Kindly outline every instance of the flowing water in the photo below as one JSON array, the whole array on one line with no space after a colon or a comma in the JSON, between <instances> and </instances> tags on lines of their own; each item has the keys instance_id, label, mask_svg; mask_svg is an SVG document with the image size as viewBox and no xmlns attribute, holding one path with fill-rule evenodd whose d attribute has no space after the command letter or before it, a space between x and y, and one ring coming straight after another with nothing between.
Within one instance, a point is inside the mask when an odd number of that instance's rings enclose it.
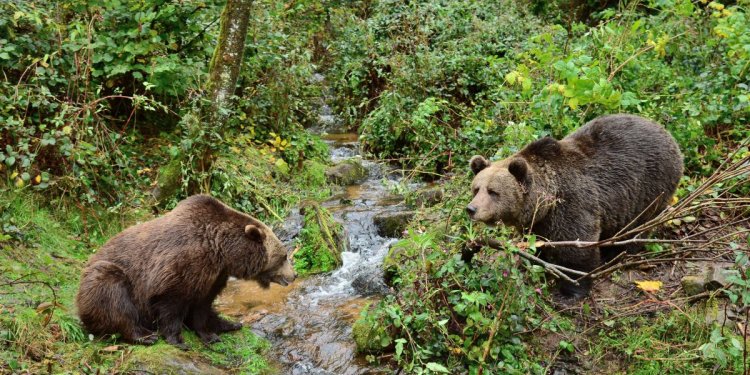
<instances>
[{"instance_id":1,"label":"flowing water","mask_svg":"<svg viewBox=\"0 0 750 375\"><path fill-rule=\"evenodd\" d=\"M380 276L380 266L389 246L396 239L380 237L373 223L373 216L382 212L404 210L402 200L390 193L389 186L398 182L398 178L383 165L363 160L363 165L369 170L369 176L362 184L345 187L342 192L323 204L345 228L349 242L348 250L342 253L343 266L329 274L300 279L288 287L273 285L266 291L253 282L231 281L218 301L219 311L239 319L259 335L267 338L272 344L269 356L284 374L374 374L383 372L370 366L356 352L351 327L369 298L361 296L383 288ZM334 162L359 155L356 133L324 135L331 149L331 157ZM296 211L287 221L281 233L298 231L302 219ZM293 242L294 238L287 238L282 234L280 239Z\"/></svg>"}]
</instances>

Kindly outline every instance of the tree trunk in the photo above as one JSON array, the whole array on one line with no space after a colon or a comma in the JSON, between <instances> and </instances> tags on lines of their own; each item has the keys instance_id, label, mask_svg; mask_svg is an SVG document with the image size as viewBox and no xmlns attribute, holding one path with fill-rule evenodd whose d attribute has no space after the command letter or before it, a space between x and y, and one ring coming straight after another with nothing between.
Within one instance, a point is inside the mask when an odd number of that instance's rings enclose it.
<instances>
[{"instance_id":1,"label":"tree trunk","mask_svg":"<svg viewBox=\"0 0 750 375\"><path fill-rule=\"evenodd\" d=\"M221 109L228 106L230 98L234 93L241 68L251 8L251 0L228 0L221 17L220 31L219 38L209 69L209 79L207 83L206 90L211 101L211 109L210 118L211 124L219 130L223 127L224 116Z\"/></svg>"},{"instance_id":2,"label":"tree trunk","mask_svg":"<svg viewBox=\"0 0 750 375\"><path fill-rule=\"evenodd\" d=\"M251 5L251 0L228 0L221 16L219 38L209 68L209 75L205 91L210 102L209 106L202 106L201 118L206 122L204 132L202 148L199 153L197 169L199 173L203 175L200 187L191 188L191 193L202 192L208 192L210 188L210 171L215 157L214 152L217 143L223 139L224 125L227 118L228 109L232 104L230 100L235 91L243 60L244 50L250 15Z\"/></svg>"},{"instance_id":3,"label":"tree trunk","mask_svg":"<svg viewBox=\"0 0 750 375\"><path fill-rule=\"evenodd\" d=\"M166 202L174 196L183 184L183 176L179 167L186 166L191 169L186 186L188 194L205 193L210 191L210 176L217 146L223 139L228 110L232 104L230 100L235 91L242 64L251 8L251 0L228 0L221 15L219 36L209 68L209 76L205 86L206 98L209 103L199 105L197 110L182 117L182 126L186 131L184 138L190 143L181 154L167 165L160 168L158 182L152 193L159 204Z\"/></svg>"}]
</instances>

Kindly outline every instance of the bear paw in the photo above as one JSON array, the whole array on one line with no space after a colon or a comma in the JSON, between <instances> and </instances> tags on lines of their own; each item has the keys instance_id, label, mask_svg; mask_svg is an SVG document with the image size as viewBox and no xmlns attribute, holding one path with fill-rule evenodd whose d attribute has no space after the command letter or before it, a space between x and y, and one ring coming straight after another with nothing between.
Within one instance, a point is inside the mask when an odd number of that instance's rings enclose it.
<instances>
[{"instance_id":1,"label":"bear paw","mask_svg":"<svg viewBox=\"0 0 750 375\"><path fill-rule=\"evenodd\" d=\"M165 337L165 341L170 344L181 350L186 351L190 348L185 344L183 339L181 335L172 335L174 336L169 336Z\"/></svg>"},{"instance_id":2,"label":"bear paw","mask_svg":"<svg viewBox=\"0 0 750 375\"><path fill-rule=\"evenodd\" d=\"M147 345L151 345L155 344L158 339L157 335L153 333L149 333L136 337L135 336L133 340L136 344Z\"/></svg>"},{"instance_id":3,"label":"bear paw","mask_svg":"<svg viewBox=\"0 0 750 375\"><path fill-rule=\"evenodd\" d=\"M219 326L220 331L223 332L227 332L239 330L242 328L242 324L237 322L232 322L224 320Z\"/></svg>"},{"instance_id":4,"label":"bear paw","mask_svg":"<svg viewBox=\"0 0 750 375\"><path fill-rule=\"evenodd\" d=\"M197 332L198 335L201 340L205 345L209 345L214 343L221 342L221 340L219 336L215 333L211 332Z\"/></svg>"}]
</instances>

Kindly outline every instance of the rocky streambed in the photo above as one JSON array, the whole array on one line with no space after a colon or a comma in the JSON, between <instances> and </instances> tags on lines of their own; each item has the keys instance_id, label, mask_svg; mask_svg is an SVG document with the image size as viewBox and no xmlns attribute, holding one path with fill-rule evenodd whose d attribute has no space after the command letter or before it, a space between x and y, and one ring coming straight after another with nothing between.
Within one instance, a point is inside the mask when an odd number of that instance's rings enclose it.
<instances>
[{"instance_id":1,"label":"rocky streambed","mask_svg":"<svg viewBox=\"0 0 750 375\"><path fill-rule=\"evenodd\" d=\"M365 374L382 373L382 369L372 367L361 357L357 355L351 327L362 308L373 296L388 291L382 280L381 265L391 243L401 235L400 230L413 214L407 210L402 198L391 193L390 185L399 183L400 177L383 164L360 159L356 133L323 135L330 146L332 160L338 166L329 170L329 179L343 185L340 192L323 204L344 227L348 243L342 255L343 265L333 272L298 280L288 288L275 285L264 291L255 282L232 281L219 299L217 305L219 311L240 320L257 334L270 340L272 344L269 357L283 374ZM295 231L299 231L302 222L301 215L296 212L287 219L283 230L289 246L293 246Z\"/></svg>"}]
</instances>

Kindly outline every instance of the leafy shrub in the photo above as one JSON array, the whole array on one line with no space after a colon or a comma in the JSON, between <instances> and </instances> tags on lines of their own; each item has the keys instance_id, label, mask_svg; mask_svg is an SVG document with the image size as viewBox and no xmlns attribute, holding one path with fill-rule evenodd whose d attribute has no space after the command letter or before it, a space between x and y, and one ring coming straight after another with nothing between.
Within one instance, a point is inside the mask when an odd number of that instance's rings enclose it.
<instances>
[{"instance_id":1,"label":"leafy shrub","mask_svg":"<svg viewBox=\"0 0 750 375\"><path fill-rule=\"evenodd\" d=\"M689 174L708 174L735 144L750 135L747 124L750 113L747 92L748 31L746 11L742 6L727 7L717 2L695 4L687 0L660 2L631 2L618 9L607 9L594 15L601 22L593 27L573 20L558 26L559 17L541 17L546 23L518 9L524 5L511 1L482 4L460 1L444 3L425 1L415 2L375 1L361 17L336 12L334 22L341 27L334 43L331 73L337 77L334 86L341 100L339 106L360 129L365 149L382 158L393 159L427 174L439 173L477 153L507 155L534 138L549 135L561 138L596 116L616 112L629 112L649 117L666 126L681 145Z\"/></svg>"},{"instance_id":2,"label":"leafy shrub","mask_svg":"<svg viewBox=\"0 0 750 375\"><path fill-rule=\"evenodd\" d=\"M478 258L470 263L463 261L459 249L461 242L454 243L437 240L433 233L429 231L423 234L412 234L401 242L399 281L401 288L395 296L386 296L354 325L369 335L379 339L364 348L368 350L383 350L393 344L396 362L409 372L420 373L425 370L467 368L470 373L476 373L480 367L490 373L543 373L544 369L530 357L528 344L522 341L521 333L536 321L537 291L527 285L543 285L541 268L531 273L531 281L520 272L514 252L518 250L509 241L507 251L487 257Z\"/></svg>"}]
</instances>

